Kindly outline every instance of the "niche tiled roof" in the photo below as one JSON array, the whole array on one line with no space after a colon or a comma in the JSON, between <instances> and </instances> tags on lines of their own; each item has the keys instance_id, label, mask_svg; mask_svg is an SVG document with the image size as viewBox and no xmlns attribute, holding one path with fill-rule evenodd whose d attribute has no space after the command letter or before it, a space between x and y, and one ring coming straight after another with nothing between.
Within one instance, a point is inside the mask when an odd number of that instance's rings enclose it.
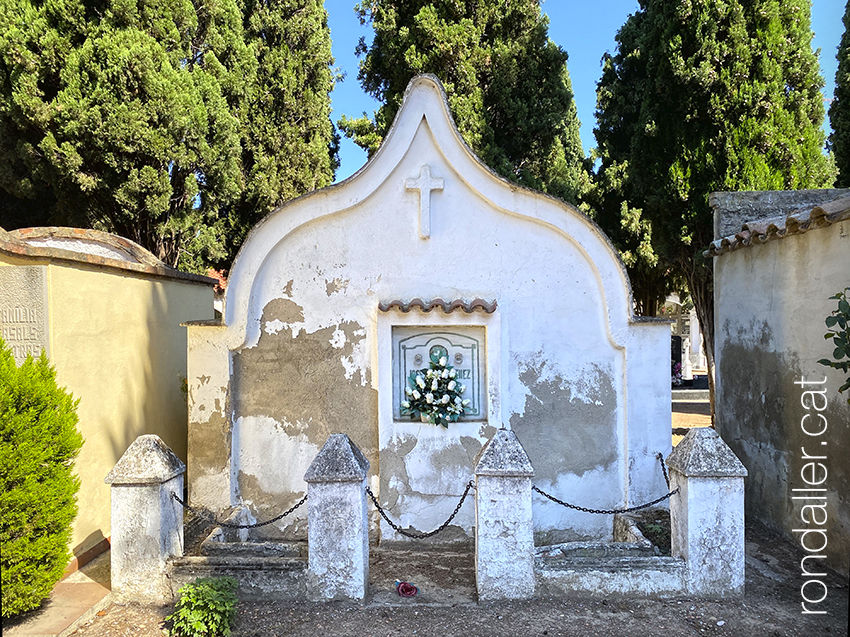
<instances>
[{"instance_id":1,"label":"niche tiled roof","mask_svg":"<svg viewBox=\"0 0 850 637\"><path fill-rule=\"evenodd\" d=\"M379 310L385 312L393 309L397 309L405 313L409 312L412 309L418 309L425 312L429 312L435 308L439 308L445 313L449 313L457 309L461 309L466 313L471 313L476 310L482 310L489 314L494 312L497 306L497 302L495 300L488 302L478 298L470 302L459 299L448 302L440 298L436 298L426 302L419 298L415 298L408 302L404 302L400 300L379 303Z\"/></svg>"},{"instance_id":2,"label":"niche tiled roof","mask_svg":"<svg viewBox=\"0 0 850 637\"><path fill-rule=\"evenodd\" d=\"M789 235L800 234L816 229L823 228L850 219L850 197L843 197L809 208L804 208L785 216L780 216L744 223L740 232L713 241L703 254L707 257L715 257L742 248L784 238Z\"/></svg>"}]
</instances>

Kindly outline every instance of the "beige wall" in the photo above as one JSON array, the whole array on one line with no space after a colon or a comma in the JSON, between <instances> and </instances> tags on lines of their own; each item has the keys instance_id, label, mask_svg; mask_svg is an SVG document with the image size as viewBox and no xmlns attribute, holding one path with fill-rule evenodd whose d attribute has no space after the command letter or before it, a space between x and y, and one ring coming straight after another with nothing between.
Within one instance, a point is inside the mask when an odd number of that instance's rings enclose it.
<instances>
[{"instance_id":1,"label":"beige wall","mask_svg":"<svg viewBox=\"0 0 850 637\"><path fill-rule=\"evenodd\" d=\"M210 285L172 280L88 265L7 257L0 258L0 264L35 265L48 263L49 337L52 363L57 371L57 381L79 399L79 429L86 440L75 465L82 484L78 495L79 513L75 522L71 549L78 556L110 535L110 491L103 479L132 441L141 434L158 434L185 462L187 439L187 407L181 385L186 375L187 336L182 321L213 319L213 289Z\"/></svg>"},{"instance_id":2,"label":"beige wall","mask_svg":"<svg viewBox=\"0 0 850 637\"><path fill-rule=\"evenodd\" d=\"M800 478L804 465L802 448L809 454L826 456L823 462L828 471L826 487L828 521L823 525L827 532L829 564L846 574L850 565L850 471L850 407L847 394L836 391L847 375L819 364L817 360L830 357L834 346L822 337L826 331L824 320L837 306L837 301L828 298L850 285L850 220L826 227L725 253L715 259L716 370L718 377L716 400L716 428L750 472L746 482L746 513L798 541L793 529L808 528L801 520L801 507L806 502L794 499L793 489L809 486ZM808 412L801 402L803 390L797 383L803 378L820 382L826 377L827 383L807 388L825 388L828 405L823 412L829 427L822 436L805 435L800 422Z\"/></svg>"}]
</instances>

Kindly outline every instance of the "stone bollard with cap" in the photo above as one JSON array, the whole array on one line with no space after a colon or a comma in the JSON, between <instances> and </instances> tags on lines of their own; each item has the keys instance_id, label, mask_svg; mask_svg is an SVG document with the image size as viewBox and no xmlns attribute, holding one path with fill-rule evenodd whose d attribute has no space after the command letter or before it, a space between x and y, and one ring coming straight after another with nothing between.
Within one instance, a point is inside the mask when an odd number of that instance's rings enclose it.
<instances>
[{"instance_id":1,"label":"stone bollard with cap","mask_svg":"<svg viewBox=\"0 0 850 637\"><path fill-rule=\"evenodd\" d=\"M530 460L514 433L504 428L499 429L483 450L475 470L476 480L476 578L479 600L520 599L532 597L535 593L534 552L531 479L534 474Z\"/></svg>"},{"instance_id":2,"label":"stone bollard with cap","mask_svg":"<svg viewBox=\"0 0 850 637\"><path fill-rule=\"evenodd\" d=\"M702 597L717 598L742 596L744 592L745 563L744 516L744 480L747 470L713 428L696 428L690 430L668 457L667 464L670 469L671 490L680 489L670 500L671 538L671 555L685 559L687 566L688 592Z\"/></svg>"},{"instance_id":3,"label":"stone bollard with cap","mask_svg":"<svg viewBox=\"0 0 850 637\"><path fill-rule=\"evenodd\" d=\"M167 573L167 561L170 557L181 556L183 551L183 508L171 495L183 496L183 476L186 466L157 435L142 435L131 444L104 480L111 488L111 590L115 601L132 601L159 605L171 601L172 593Z\"/></svg>"},{"instance_id":4,"label":"stone bollard with cap","mask_svg":"<svg viewBox=\"0 0 850 637\"><path fill-rule=\"evenodd\" d=\"M309 551L307 581L308 596L314 601L338 599L364 599L367 591L369 553L367 508L365 488L369 462L346 434L332 434L309 467L304 477L308 485L308 541Z\"/></svg>"}]
</instances>

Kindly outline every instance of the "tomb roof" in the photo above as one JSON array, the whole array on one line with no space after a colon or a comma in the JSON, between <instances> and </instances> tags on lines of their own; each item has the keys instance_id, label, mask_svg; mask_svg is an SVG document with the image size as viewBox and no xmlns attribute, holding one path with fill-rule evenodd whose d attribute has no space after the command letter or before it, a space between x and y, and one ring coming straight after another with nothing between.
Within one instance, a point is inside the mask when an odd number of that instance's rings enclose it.
<instances>
[{"instance_id":1,"label":"tomb roof","mask_svg":"<svg viewBox=\"0 0 850 637\"><path fill-rule=\"evenodd\" d=\"M215 279L171 268L143 247L123 237L91 229L56 227L36 227L7 231L0 228L0 253L28 260L47 260L71 263L79 263L111 269L194 283L215 285Z\"/></svg>"},{"instance_id":2,"label":"tomb roof","mask_svg":"<svg viewBox=\"0 0 850 637\"><path fill-rule=\"evenodd\" d=\"M742 224L740 231L716 239L703 254L707 257L716 257L738 249L761 244L818 229L825 228L840 222L850 219L850 194L816 205L803 206L789 213L748 221ZM733 193L746 195L751 193ZM718 199L713 195L715 201Z\"/></svg>"}]
</instances>

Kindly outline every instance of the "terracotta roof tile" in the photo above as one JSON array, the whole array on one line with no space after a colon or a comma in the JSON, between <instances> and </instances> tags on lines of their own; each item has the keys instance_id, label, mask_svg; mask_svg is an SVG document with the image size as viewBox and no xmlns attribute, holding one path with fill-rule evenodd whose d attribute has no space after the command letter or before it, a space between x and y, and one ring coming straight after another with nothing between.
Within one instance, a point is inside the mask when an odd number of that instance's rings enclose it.
<instances>
[{"instance_id":1,"label":"terracotta roof tile","mask_svg":"<svg viewBox=\"0 0 850 637\"><path fill-rule=\"evenodd\" d=\"M488 302L481 299L477 298L470 302L459 299L449 302L447 302L440 298L436 298L430 301L426 302L419 298L415 298L408 302L404 302L400 300L379 303L379 310L384 312L396 309L406 313L415 308L425 312L429 312L436 308L442 309L443 313L450 313L458 308L468 314L479 309L489 314L493 313L497 309L497 304L496 300Z\"/></svg>"},{"instance_id":2,"label":"terracotta roof tile","mask_svg":"<svg viewBox=\"0 0 850 637\"><path fill-rule=\"evenodd\" d=\"M786 216L780 216L744 223L740 232L714 240L703 254L707 257L715 257L744 247L760 244L816 229L823 228L850 219L850 196L845 196L814 207L797 210Z\"/></svg>"}]
</instances>

